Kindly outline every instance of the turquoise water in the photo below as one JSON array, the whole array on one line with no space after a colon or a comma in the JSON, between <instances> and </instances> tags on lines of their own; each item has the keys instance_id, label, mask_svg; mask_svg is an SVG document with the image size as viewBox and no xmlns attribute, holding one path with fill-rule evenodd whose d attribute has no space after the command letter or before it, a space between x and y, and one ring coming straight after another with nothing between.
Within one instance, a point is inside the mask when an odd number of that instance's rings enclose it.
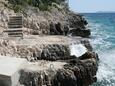
<instances>
[{"instance_id":1,"label":"turquoise water","mask_svg":"<svg viewBox=\"0 0 115 86\"><path fill-rule=\"evenodd\" d=\"M93 46L95 50L99 55L100 60L99 67L97 74L97 82L92 86L115 86L115 14L113 13L104 13L106 14L100 13L93 13L91 14L83 14L86 18L88 20L89 26L88 24L87 28L90 28L92 33L91 38L91 43Z\"/></svg>"}]
</instances>

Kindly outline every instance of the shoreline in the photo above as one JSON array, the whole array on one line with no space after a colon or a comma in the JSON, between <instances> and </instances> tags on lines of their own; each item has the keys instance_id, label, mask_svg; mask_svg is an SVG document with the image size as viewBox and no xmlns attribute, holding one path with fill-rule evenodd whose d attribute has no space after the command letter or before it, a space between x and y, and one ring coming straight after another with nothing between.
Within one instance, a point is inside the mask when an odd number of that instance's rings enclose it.
<instances>
[{"instance_id":1,"label":"shoreline","mask_svg":"<svg viewBox=\"0 0 115 86\"><path fill-rule=\"evenodd\" d=\"M3 34L3 39L0 39L0 54L4 56L10 56L14 58L18 58L27 60L23 63L18 65L23 66L16 69L15 73L7 78L0 78L0 84L7 84L7 86L23 86L44 86L42 85L51 86L88 86L97 81L96 75L98 68L98 63L99 59L97 54L94 52L92 47L89 41L89 38L91 34L90 30L85 27L88 23L81 15L77 14L74 13L69 10L62 9L61 12L58 8L52 7L51 12L45 11L47 12L41 11L36 12L34 8L31 8L27 10L27 17L22 14L23 16L23 26L24 36L26 36L22 39L18 39L17 37L4 37L4 35ZM1 10L0 11L0 28L5 27L0 31L4 33L4 32L6 28L5 24L9 22L7 18L9 18L15 14L13 10L8 8ZM75 52L72 56L71 53L70 45L73 43L77 47L77 51L75 47L74 50ZM10 78L11 82L6 83L2 83L2 81L9 80ZM19 63L15 63L15 62L16 61L11 58L14 62L14 65ZM68 34L71 34L71 37L68 37ZM77 56L73 55L78 52ZM0 74L0 77L5 75ZM15 81L15 77L16 79L16 84ZM11 67L7 67L5 68L9 68ZM1 20L4 19L4 21ZM33 13L32 15L30 14ZM11 14L10 16L8 15Z\"/></svg>"}]
</instances>

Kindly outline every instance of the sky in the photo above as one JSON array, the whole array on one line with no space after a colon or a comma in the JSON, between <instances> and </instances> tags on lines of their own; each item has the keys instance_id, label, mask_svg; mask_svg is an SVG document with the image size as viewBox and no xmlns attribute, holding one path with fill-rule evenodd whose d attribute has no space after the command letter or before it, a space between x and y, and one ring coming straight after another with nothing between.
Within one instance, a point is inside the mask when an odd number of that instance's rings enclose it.
<instances>
[{"instance_id":1,"label":"sky","mask_svg":"<svg viewBox=\"0 0 115 86\"><path fill-rule=\"evenodd\" d=\"M69 0L69 5L71 10L78 12L84 13L85 12L91 12L104 11L114 11L115 13L115 0Z\"/></svg>"}]
</instances>

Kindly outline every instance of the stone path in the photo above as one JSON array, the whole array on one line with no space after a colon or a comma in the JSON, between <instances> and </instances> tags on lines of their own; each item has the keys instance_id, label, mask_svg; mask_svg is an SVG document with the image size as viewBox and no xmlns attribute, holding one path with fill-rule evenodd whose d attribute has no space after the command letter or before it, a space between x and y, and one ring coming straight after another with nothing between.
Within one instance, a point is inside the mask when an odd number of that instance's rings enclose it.
<instances>
[{"instance_id":1,"label":"stone path","mask_svg":"<svg viewBox=\"0 0 115 86\"><path fill-rule=\"evenodd\" d=\"M36 36L31 35L27 36L24 36L23 39L15 37L10 37L6 38L8 37L2 39L8 40L13 42L17 45L37 45L35 44L39 45L44 44L44 45L51 44L61 44L68 45L69 43L69 38L65 36Z\"/></svg>"}]
</instances>

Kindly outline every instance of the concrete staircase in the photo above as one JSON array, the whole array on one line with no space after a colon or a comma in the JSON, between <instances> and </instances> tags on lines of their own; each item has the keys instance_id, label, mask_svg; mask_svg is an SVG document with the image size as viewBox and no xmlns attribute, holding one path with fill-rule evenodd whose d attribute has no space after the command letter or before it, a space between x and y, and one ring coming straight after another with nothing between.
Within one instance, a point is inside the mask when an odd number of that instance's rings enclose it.
<instances>
[{"instance_id":1,"label":"concrete staircase","mask_svg":"<svg viewBox=\"0 0 115 86\"><path fill-rule=\"evenodd\" d=\"M7 32L9 37L23 37L23 32L22 28L23 28L22 20L22 16L10 16L9 19L8 25L8 29L3 32Z\"/></svg>"}]
</instances>

